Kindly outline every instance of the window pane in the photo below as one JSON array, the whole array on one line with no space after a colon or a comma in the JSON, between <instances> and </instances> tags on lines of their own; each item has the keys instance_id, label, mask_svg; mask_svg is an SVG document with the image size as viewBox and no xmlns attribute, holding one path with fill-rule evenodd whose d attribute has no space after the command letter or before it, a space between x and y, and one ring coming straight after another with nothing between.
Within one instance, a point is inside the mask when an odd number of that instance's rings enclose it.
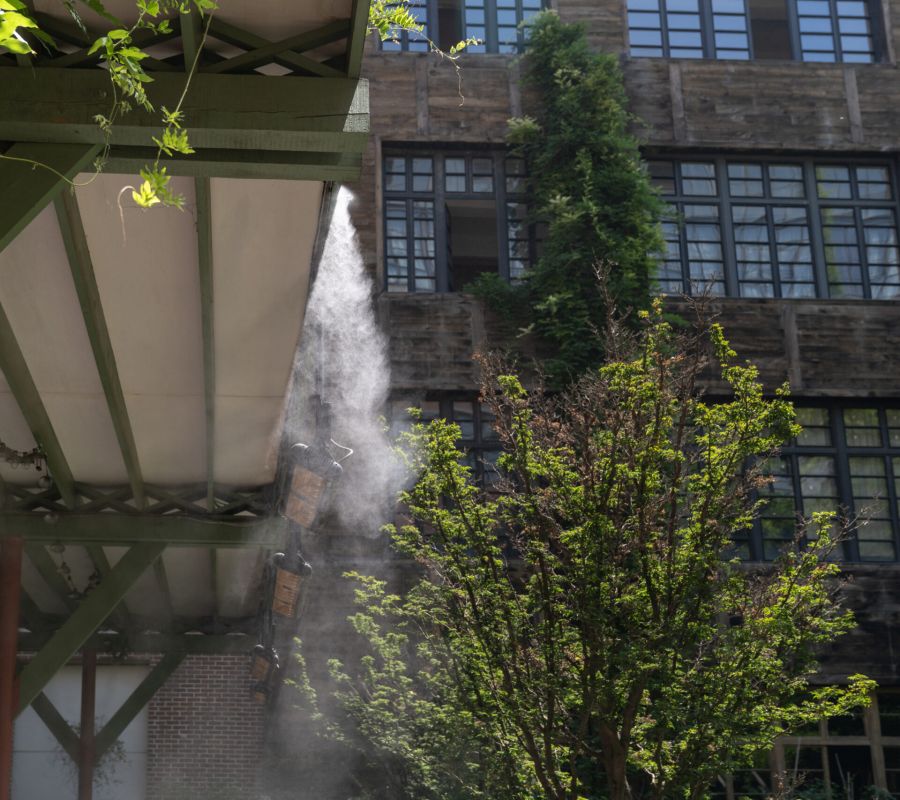
<instances>
[{"instance_id":1,"label":"window pane","mask_svg":"<svg viewBox=\"0 0 900 800\"><path fill-rule=\"evenodd\" d=\"M878 693L877 699L882 736L900 736L900 693L892 692ZM890 762L893 767L900 770L900 758L896 761ZM897 752L900 757L900 747Z\"/></svg>"},{"instance_id":2,"label":"window pane","mask_svg":"<svg viewBox=\"0 0 900 800\"><path fill-rule=\"evenodd\" d=\"M683 195L708 196L715 196L717 192L715 177L715 166L711 163L691 163L687 162L681 164L682 190Z\"/></svg>"},{"instance_id":3,"label":"window pane","mask_svg":"<svg viewBox=\"0 0 900 800\"><path fill-rule=\"evenodd\" d=\"M628 22L631 27L650 28L660 28L660 14L648 12L628 12Z\"/></svg>"},{"instance_id":4,"label":"window pane","mask_svg":"<svg viewBox=\"0 0 900 800\"><path fill-rule=\"evenodd\" d=\"M790 545L793 541L797 527L797 520L792 473L791 459L786 457L778 457L768 460L763 472L771 477L771 481L760 492L760 496L765 502L760 515L760 529L762 534L763 559L770 560L777 558L782 549Z\"/></svg>"},{"instance_id":5,"label":"window pane","mask_svg":"<svg viewBox=\"0 0 900 800\"><path fill-rule=\"evenodd\" d=\"M762 166L757 164L738 164L730 163L727 168L729 180L729 190L732 196L741 197L762 197L764 194Z\"/></svg>"}]
</instances>

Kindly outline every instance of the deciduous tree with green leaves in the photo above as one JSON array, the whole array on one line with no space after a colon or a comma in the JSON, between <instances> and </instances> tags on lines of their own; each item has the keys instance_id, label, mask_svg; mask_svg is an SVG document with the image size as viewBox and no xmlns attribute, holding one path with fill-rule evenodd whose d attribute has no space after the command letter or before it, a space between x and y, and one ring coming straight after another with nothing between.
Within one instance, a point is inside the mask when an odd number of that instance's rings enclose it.
<instances>
[{"instance_id":1,"label":"deciduous tree with green leaves","mask_svg":"<svg viewBox=\"0 0 900 800\"><path fill-rule=\"evenodd\" d=\"M419 480L401 497L415 523L391 529L394 547L422 570L410 591L397 595L375 578L357 576L359 610L351 619L365 652L359 661L330 665L342 719L327 721L327 731L363 752L376 775L365 782L367 798L539 798L546 800L701 798L716 776L751 764L778 736L865 703L874 683L856 675L843 687L814 685L820 650L853 626L852 615L839 606L838 566L828 559L838 538L827 513L803 522L797 539L775 563L752 567L732 557L733 535L752 524L767 457L798 430L784 388L766 400L754 367L739 364L717 325L699 331L672 331L657 302L633 335L613 325L605 338L608 360L559 396L528 392L492 358L485 359L483 399L492 409L504 451L497 479L489 492L476 486L459 450L460 429L445 420L417 426L404 438L402 453ZM703 400L697 382L709 359L717 367L733 398L718 404ZM302 680L304 703L315 713L315 692Z\"/></svg>"}]
</instances>

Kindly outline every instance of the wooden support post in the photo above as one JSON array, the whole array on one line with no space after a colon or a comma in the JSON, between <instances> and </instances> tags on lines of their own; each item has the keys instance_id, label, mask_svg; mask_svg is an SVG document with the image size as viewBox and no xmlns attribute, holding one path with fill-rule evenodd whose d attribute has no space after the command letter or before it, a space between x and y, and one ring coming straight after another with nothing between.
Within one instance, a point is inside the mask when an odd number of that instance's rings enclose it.
<instances>
[{"instance_id":1,"label":"wooden support post","mask_svg":"<svg viewBox=\"0 0 900 800\"><path fill-rule=\"evenodd\" d=\"M111 747L128 726L152 698L156 692L181 663L185 656L184 650L169 653L163 657L96 736L95 755L100 758Z\"/></svg>"},{"instance_id":2,"label":"wooden support post","mask_svg":"<svg viewBox=\"0 0 900 800\"><path fill-rule=\"evenodd\" d=\"M82 681L79 762L78 800L92 800L92 794L95 758L95 739L94 732L96 685L96 651L92 648L85 648L82 653Z\"/></svg>"},{"instance_id":3,"label":"wooden support post","mask_svg":"<svg viewBox=\"0 0 900 800\"><path fill-rule=\"evenodd\" d=\"M145 570L159 557L165 547L164 543L148 544L133 545L101 582L81 603L77 609L23 670L20 676L18 706L19 712L28 706L58 671L91 636L111 613Z\"/></svg>"},{"instance_id":4,"label":"wooden support post","mask_svg":"<svg viewBox=\"0 0 900 800\"><path fill-rule=\"evenodd\" d=\"M19 618L23 540L18 538L11 538L4 541L0 547L0 800L10 800L13 750L13 729L18 700L15 674Z\"/></svg>"}]
</instances>

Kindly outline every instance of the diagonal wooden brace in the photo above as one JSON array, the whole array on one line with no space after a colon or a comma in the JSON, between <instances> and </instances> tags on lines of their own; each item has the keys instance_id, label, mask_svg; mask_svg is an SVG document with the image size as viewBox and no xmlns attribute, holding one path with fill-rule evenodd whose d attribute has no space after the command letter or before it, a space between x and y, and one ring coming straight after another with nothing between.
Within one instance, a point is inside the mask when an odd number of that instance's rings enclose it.
<instances>
[{"instance_id":1,"label":"diagonal wooden brace","mask_svg":"<svg viewBox=\"0 0 900 800\"><path fill-rule=\"evenodd\" d=\"M111 747L132 721L181 663L185 656L184 650L166 654L137 687L97 735L95 741L95 755L98 760Z\"/></svg>"},{"instance_id":2,"label":"diagonal wooden brace","mask_svg":"<svg viewBox=\"0 0 900 800\"><path fill-rule=\"evenodd\" d=\"M94 590L86 597L68 620L54 635L20 674L18 714L25 709L44 688L51 679L102 624L148 567L152 565L165 549L165 542L135 544L122 558Z\"/></svg>"}]
</instances>

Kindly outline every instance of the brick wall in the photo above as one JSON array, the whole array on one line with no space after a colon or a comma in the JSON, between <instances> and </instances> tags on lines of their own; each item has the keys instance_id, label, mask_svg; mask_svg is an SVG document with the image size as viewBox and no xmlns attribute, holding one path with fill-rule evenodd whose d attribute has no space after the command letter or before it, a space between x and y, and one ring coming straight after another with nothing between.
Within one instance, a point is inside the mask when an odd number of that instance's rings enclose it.
<instances>
[{"instance_id":1,"label":"brick wall","mask_svg":"<svg viewBox=\"0 0 900 800\"><path fill-rule=\"evenodd\" d=\"M265 709L254 702L250 695L247 657L242 655L194 655L187 657L152 700L149 707L147 800L250 800L255 784L263 747Z\"/></svg>"}]
</instances>

